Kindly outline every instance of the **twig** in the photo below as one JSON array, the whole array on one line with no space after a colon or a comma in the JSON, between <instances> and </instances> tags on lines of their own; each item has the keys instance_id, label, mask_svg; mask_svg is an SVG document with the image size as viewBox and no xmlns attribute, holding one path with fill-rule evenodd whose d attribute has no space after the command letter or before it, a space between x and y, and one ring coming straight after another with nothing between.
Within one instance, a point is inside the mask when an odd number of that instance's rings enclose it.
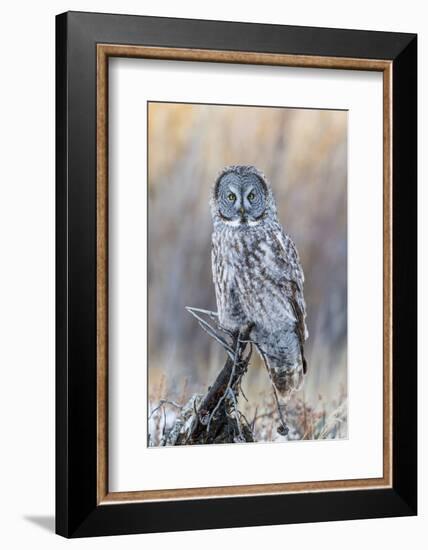
<instances>
[{"instance_id":1,"label":"twig","mask_svg":"<svg viewBox=\"0 0 428 550\"><path fill-rule=\"evenodd\" d=\"M246 395L243 390L242 385L242 380L240 380L239 385L239 389L246 402L250 402L249 401Z\"/></svg>"},{"instance_id":2,"label":"twig","mask_svg":"<svg viewBox=\"0 0 428 550\"><path fill-rule=\"evenodd\" d=\"M236 398L235 394L231 388L229 388L228 391L232 400L234 404L234 413L238 428L239 433L240 441L244 442L244 437L242 431L239 415L239 411L238 411Z\"/></svg>"},{"instance_id":3,"label":"twig","mask_svg":"<svg viewBox=\"0 0 428 550\"><path fill-rule=\"evenodd\" d=\"M263 359L266 369L268 373L272 388L275 400L280 421L280 425L277 430L279 434L284 436L288 434L289 430L283 417L280 403L278 397L277 392L270 373L265 355L261 348L258 348Z\"/></svg>"},{"instance_id":4,"label":"twig","mask_svg":"<svg viewBox=\"0 0 428 550\"><path fill-rule=\"evenodd\" d=\"M155 412L159 410L159 409L163 407L163 405L168 404L173 406L181 410L182 408L182 406L175 402L170 400L165 399L161 399L158 406L153 409L150 414L148 418L150 420Z\"/></svg>"},{"instance_id":5,"label":"twig","mask_svg":"<svg viewBox=\"0 0 428 550\"><path fill-rule=\"evenodd\" d=\"M207 323L203 324L200 320L199 322L199 326L219 343L222 345L232 360L233 358L233 351L231 348L224 339L217 334Z\"/></svg>"},{"instance_id":6,"label":"twig","mask_svg":"<svg viewBox=\"0 0 428 550\"><path fill-rule=\"evenodd\" d=\"M162 438L166 443L165 439L166 429L167 421L166 416L166 412L165 407L163 407L163 411L164 423L162 433Z\"/></svg>"},{"instance_id":7,"label":"twig","mask_svg":"<svg viewBox=\"0 0 428 550\"><path fill-rule=\"evenodd\" d=\"M254 415L253 420L251 424L251 430L254 431L255 424L257 417L258 407L256 406Z\"/></svg>"},{"instance_id":8,"label":"twig","mask_svg":"<svg viewBox=\"0 0 428 550\"><path fill-rule=\"evenodd\" d=\"M216 321L217 328L228 335L233 338L233 332L220 325L219 321L218 320L219 316L218 313L210 310L206 310L204 309L187 306L185 306L185 308L189 313L196 312L203 313L213 320Z\"/></svg>"},{"instance_id":9,"label":"twig","mask_svg":"<svg viewBox=\"0 0 428 550\"><path fill-rule=\"evenodd\" d=\"M234 352L225 339L216 332L210 324L206 322L203 318L198 315L195 311L202 312L206 314L212 319L215 313L209 311L195 308L191 308L188 306L186 306L186 310L199 321L199 326L204 330L219 343L221 344L231 357L233 360L233 354Z\"/></svg>"},{"instance_id":10,"label":"twig","mask_svg":"<svg viewBox=\"0 0 428 550\"><path fill-rule=\"evenodd\" d=\"M197 312L205 314L211 318L214 319L218 319L218 313L213 311L200 308L197 308L189 306L185 306L185 309L189 312L193 314L193 312Z\"/></svg>"},{"instance_id":11,"label":"twig","mask_svg":"<svg viewBox=\"0 0 428 550\"><path fill-rule=\"evenodd\" d=\"M242 412L238 410L238 412L240 416L240 418L243 418L249 430L252 432L252 428L251 425L246 417Z\"/></svg>"}]
</instances>

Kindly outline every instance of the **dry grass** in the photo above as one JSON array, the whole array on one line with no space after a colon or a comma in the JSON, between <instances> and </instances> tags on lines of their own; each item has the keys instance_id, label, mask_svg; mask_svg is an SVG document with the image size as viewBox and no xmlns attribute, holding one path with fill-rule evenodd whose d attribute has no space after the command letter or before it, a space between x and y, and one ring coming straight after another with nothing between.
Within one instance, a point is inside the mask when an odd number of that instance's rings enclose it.
<instances>
[{"instance_id":1,"label":"dry grass","mask_svg":"<svg viewBox=\"0 0 428 550\"><path fill-rule=\"evenodd\" d=\"M332 387L328 393L328 398L320 393L314 394L309 391L309 398L304 390L294 393L286 406L286 422L290 432L284 436L279 434L277 430L280 425L278 411L272 391L264 389L258 392L250 392L251 399L247 396L245 385L239 399L239 410L241 414L241 420L251 429L255 442L278 442L302 440L312 440L343 439L347 438L347 423L348 417L346 384L335 385L335 394L332 398ZM184 382L178 398L172 399L178 392L168 391L167 376L164 374L160 376L159 382L151 391L149 397L149 446L157 446L164 445L169 433L173 428L183 409L191 401L192 407L196 407L204 393L190 393L187 378Z\"/></svg>"}]
</instances>

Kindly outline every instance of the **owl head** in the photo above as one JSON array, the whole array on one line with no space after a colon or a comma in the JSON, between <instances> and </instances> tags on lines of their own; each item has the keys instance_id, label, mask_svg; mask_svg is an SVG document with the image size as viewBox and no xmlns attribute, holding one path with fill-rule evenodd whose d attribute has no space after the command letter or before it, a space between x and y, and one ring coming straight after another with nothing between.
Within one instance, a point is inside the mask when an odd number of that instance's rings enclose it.
<instances>
[{"instance_id":1,"label":"owl head","mask_svg":"<svg viewBox=\"0 0 428 550\"><path fill-rule=\"evenodd\" d=\"M218 176L214 186L211 204L213 219L232 226L239 227L254 226L264 220L268 214L275 215L276 210L271 189L264 175L254 166L235 165L224 168Z\"/></svg>"}]
</instances>

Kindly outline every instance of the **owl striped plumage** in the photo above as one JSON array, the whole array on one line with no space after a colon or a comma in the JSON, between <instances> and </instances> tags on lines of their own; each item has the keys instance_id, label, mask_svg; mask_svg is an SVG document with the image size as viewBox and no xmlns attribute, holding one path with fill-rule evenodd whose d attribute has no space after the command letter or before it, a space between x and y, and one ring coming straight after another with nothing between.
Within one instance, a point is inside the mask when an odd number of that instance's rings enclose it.
<instances>
[{"instance_id":1,"label":"owl striped plumage","mask_svg":"<svg viewBox=\"0 0 428 550\"><path fill-rule=\"evenodd\" d=\"M304 276L296 246L280 225L272 191L264 175L252 166L232 166L224 169L216 180L211 201L213 225L212 242L212 269L220 324L229 331L236 332L247 323L254 324L250 336L265 361L274 385L281 394L288 395L301 386L306 369L304 354L304 342L308 335L305 319L306 310L303 292Z\"/></svg>"}]
</instances>

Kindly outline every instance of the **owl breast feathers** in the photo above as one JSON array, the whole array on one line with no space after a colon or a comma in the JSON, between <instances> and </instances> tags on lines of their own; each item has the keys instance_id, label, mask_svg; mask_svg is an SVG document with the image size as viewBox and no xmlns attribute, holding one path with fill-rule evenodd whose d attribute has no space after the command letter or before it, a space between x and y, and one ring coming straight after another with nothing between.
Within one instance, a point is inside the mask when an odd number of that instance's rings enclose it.
<instances>
[{"instance_id":1,"label":"owl breast feathers","mask_svg":"<svg viewBox=\"0 0 428 550\"><path fill-rule=\"evenodd\" d=\"M303 292L304 277L297 250L292 240L284 231L278 221L274 197L265 177L256 168L249 166L232 166L223 170L215 183L211 203L213 223L212 246L212 269L219 319L222 326L230 331L236 332L246 323L253 323L251 337L267 366L274 385L281 394L286 395L301 387L306 368L304 353L304 342L308 335L305 319L306 310Z\"/></svg>"}]
</instances>

